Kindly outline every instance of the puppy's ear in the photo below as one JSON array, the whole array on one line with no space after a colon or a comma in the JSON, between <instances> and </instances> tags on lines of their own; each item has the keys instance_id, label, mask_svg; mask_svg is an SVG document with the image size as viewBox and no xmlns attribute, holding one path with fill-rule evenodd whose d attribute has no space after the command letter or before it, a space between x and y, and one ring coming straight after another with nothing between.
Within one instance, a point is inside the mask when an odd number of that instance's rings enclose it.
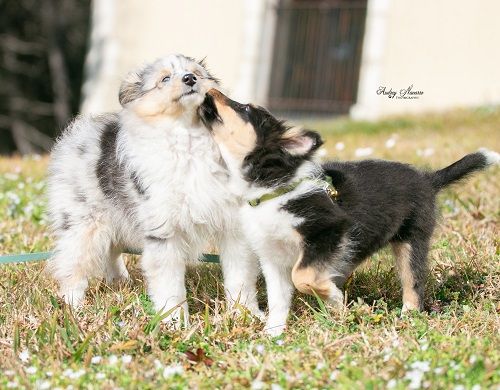
<instances>
[{"instance_id":1,"label":"puppy's ear","mask_svg":"<svg viewBox=\"0 0 500 390\"><path fill-rule=\"evenodd\" d=\"M119 101L122 106L124 106L140 97L144 94L143 87L144 81L139 72L134 71L129 73L122 82L120 87L119 94Z\"/></svg>"},{"instance_id":2,"label":"puppy's ear","mask_svg":"<svg viewBox=\"0 0 500 390\"><path fill-rule=\"evenodd\" d=\"M200 60L196 61L200 66L204 68L207 73L208 79L213 81L218 85L220 85L220 79L219 79L211 74L210 70L208 69L206 61L206 57L204 57Z\"/></svg>"},{"instance_id":3,"label":"puppy's ear","mask_svg":"<svg viewBox=\"0 0 500 390\"><path fill-rule=\"evenodd\" d=\"M201 59L196 62L201 66L206 69L206 56Z\"/></svg>"},{"instance_id":4,"label":"puppy's ear","mask_svg":"<svg viewBox=\"0 0 500 390\"><path fill-rule=\"evenodd\" d=\"M282 137L282 146L286 151L292 155L303 156L310 154L319 148L323 143L321 136L316 132L311 130L307 130L298 128L291 128L284 133Z\"/></svg>"}]
</instances>

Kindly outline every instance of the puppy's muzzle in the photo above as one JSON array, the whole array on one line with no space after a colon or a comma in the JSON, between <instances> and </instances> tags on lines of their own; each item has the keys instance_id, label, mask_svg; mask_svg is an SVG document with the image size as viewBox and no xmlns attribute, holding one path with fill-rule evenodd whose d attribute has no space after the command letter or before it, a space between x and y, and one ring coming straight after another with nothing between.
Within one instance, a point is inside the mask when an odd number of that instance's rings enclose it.
<instances>
[{"instance_id":1,"label":"puppy's muzzle","mask_svg":"<svg viewBox=\"0 0 500 390\"><path fill-rule=\"evenodd\" d=\"M182 78L182 82L187 85L191 87L195 85L197 81L197 77L195 75L191 73L186 73Z\"/></svg>"}]
</instances>

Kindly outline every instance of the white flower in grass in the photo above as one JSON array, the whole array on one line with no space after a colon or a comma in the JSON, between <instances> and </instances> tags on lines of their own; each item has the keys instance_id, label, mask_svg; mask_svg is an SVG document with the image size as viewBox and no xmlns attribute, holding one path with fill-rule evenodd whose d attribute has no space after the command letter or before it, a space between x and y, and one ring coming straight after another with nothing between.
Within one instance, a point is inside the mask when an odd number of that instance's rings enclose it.
<instances>
[{"instance_id":1,"label":"white flower in grass","mask_svg":"<svg viewBox=\"0 0 500 390\"><path fill-rule=\"evenodd\" d=\"M98 355L91 357L91 363L94 364L100 364L102 360L102 357Z\"/></svg>"},{"instance_id":2,"label":"white flower in grass","mask_svg":"<svg viewBox=\"0 0 500 390\"><path fill-rule=\"evenodd\" d=\"M334 370L330 375L329 379L332 381L334 381L338 378L339 372L340 374L339 370Z\"/></svg>"},{"instance_id":3,"label":"white flower in grass","mask_svg":"<svg viewBox=\"0 0 500 390\"><path fill-rule=\"evenodd\" d=\"M345 149L345 144L342 142L338 142L335 144L335 148L337 151L341 151Z\"/></svg>"},{"instance_id":4,"label":"white flower in grass","mask_svg":"<svg viewBox=\"0 0 500 390\"><path fill-rule=\"evenodd\" d=\"M264 389L265 385L262 381L258 380L254 380L252 383L251 388L253 390L259 390Z\"/></svg>"},{"instance_id":5,"label":"white flower in grass","mask_svg":"<svg viewBox=\"0 0 500 390\"><path fill-rule=\"evenodd\" d=\"M26 205L23 209L24 214L29 215L31 215L33 213L34 209L34 207L32 203L30 203Z\"/></svg>"},{"instance_id":6,"label":"white flower in grass","mask_svg":"<svg viewBox=\"0 0 500 390\"><path fill-rule=\"evenodd\" d=\"M72 379L77 379L86 374L85 370L81 369L73 373L70 377Z\"/></svg>"},{"instance_id":7,"label":"white flower in grass","mask_svg":"<svg viewBox=\"0 0 500 390\"><path fill-rule=\"evenodd\" d=\"M263 353L264 355L265 349L264 345L260 344L258 344L255 346L255 350L258 351L256 352L262 355Z\"/></svg>"},{"instance_id":8,"label":"white flower in grass","mask_svg":"<svg viewBox=\"0 0 500 390\"><path fill-rule=\"evenodd\" d=\"M430 362L426 361L415 361L417 362L413 362L410 366L413 370L418 370L424 372L424 373L429 371L430 369Z\"/></svg>"},{"instance_id":9,"label":"white flower in grass","mask_svg":"<svg viewBox=\"0 0 500 390\"><path fill-rule=\"evenodd\" d=\"M324 157L328 154L326 149L325 148L321 148L317 151L317 155L320 157Z\"/></svg>"},{"instance_id":10,"label":"white flower in grass","mask_svg":"<svg viewBox=\"0 0 500 390\"><path fill-rule=\"evenodd\" d=\"M481 386L478 384L476 384L472 386L471 390L481 390Z\"/></svg>"},{"instance_id":11,"label":"white flower in grass","mask_svg":"<svg viewBox=\"0 0 500 390\"><path fill-rule=\"evenodd\" d=\"M25 370L27 374L35 374L37 372L37 368L33 366L29 366L31 367L27 367Z\"/></svg>"},{"instance_id":12,"label":"white flower in grass","mask_svg":"<svg viewBox=\"0 0 500 390\"><path fill-rule=\"evenodd\" d=\"M325 368L325 363L323 362L319 362L318 364L317 362L316 369L317 370L323 370L321 369Z\"/></svg>"},{"instance_id":13,"label":"white flower in grass","mask_svg":"<svg viewBox=\"0 0 500 390\"><path fill-rule=\"evenodd\" d=\"M110 355L108 358L108 364L113 365L117 363L118 361L118 357L115 355Z\"/></svg>"},{"instance_id":14,"label":"white flower in grass","mask_svg":"<svg viewBox=\"0 0 500 390\"><path fill-rule=\"evenodd\" d=\"M475 355L471 355L469 359L469 363L472 364L474 364L477 360L477 356Z\"/></svg>"},{"instance_id":15,"label":"white flower in grass","mask_svg":"<svg viewBox=\"0 0 500 390\"><path fill-rule=\"evenodd\" d=\"M365 147L367 148L357 148L355 151L355 156L358 157L364 157L369 156L372 154L373 154L374 149L370 147Z\"/></svg>"},{"instance_id":16,"label":"white flower in grass","mask_svg":"<svg viewBox=\"0 0 500 390\"><path fill-rule=\"evenodd\" d=\"M96 379L101 380L105 379L106 377L107 376L103 373L100 372L96 374L95 377Z\"/></svg>"},{"instance_id":17,"label":"white flower in grass","mask_svg":"<svg viewBox=\"0 0 500 390\"><path fill-rule=\"evenodd\" d=\"M121 359L123 364L130 364L132 361L132 356L130 355L123 355Z\"/></svg>"},{"instance_id":18,"label":"white flower in grass","mask_svg":"<svg viewBox=\"0 0 500 390\"><path fill-rule=\"evenodd\" d=\"M11 181L15 181L19 179L19 175L14 173L5 173L4 176L4 178Z\"/></svg>"},{"instance_id":19,"label":"white flower in grass","mask_svg":"<svg viewBox=\"0 0 500 390\"><path fill-rule=\"evenodd\" d=\"M157 359L156 360L155 358L154 363L156 369L161 369L163 368L163 364Z\"/></svg>"},{"instance_id":20,"label":"white flower in grass","mask_svg":"<svg viewBox=\"0 0 500 390\"><path fill-rule=\"evenodd\" d=\"M434 373L437 375L439 375L443 373L444 372L444 368L442 367L438 367L434 369Z\"/></svg>"},{"instance_id":21,"label":"white flower in grass","mask_svg":"<svg viewBox=\"0 0 500 390\"><path fill-rule=\"evenodd\" d=\"M411 380L408 388L413 389L419 389L422 385L422 381L426 372L430 371L430 362L426 361L415 361L410 366L411 370L406 372L404 379Z\"/></svg>"},{"instance_id":22,"label":"white flower in grass","mask_svg":"<svg viewBox=\"0 0 500 390\"><path fill-rule=\"evenodd\" d=\"M6 193L7 198L10 202L11 204L18 205L20 204L21 200L19 196L17 194L10 191Z\"/></svg>"},{"instance_id":23,"label":"white flower in grass","mask_svg":"<svg viewBox=\"0 0 500 390\"><path fill-rule=\"evenodd\" d=\"M3 372L5 373L4 374L7 376L12 376L16 373L12 370L7 370Z\"/></svg>"},{"instance_id":24,"label":"white flower in grass","mask_svg":"<svg viewBox=\"0 0 500 390\"><path fill-rule=\"evenodd\" d=\"M18 356L20 360L24 363L27 363L30 359L30 355L29 351L25 349L21 352L20 352Z\"/></svg>"},{"instance_id":25,"label":"white flower in grass","mask_svg":"<svg viewBox=\"0 0 500 390\"><path fill-rule=\"evenodd\" d=\"M278 384L271 384L271 390L283 390L283 388Z\"/></svg>"},{"instance_id":26,"label":"white flower in grass","mask_svg":"<svg viewBox=\"0 0 500 390\"><path fill-rule=\"evenodd\" d=\"M392 389L396 387L397 383L396 379L390 379L387 383L386 388L388 389Z\"/></svg>"},{"instance_id":27,"label":"white flower in grass","mask_svg":"<svg viewBox=\"0 0 500 390\"><path fill-rule=\"evenodd\" d=\"M385 143L385 147L389 149L394 147L396 144L396 139L394 137L390 137L392 138L387 139Z\"/></svg>"},{"instance_id":28,"label":"white flower in grass","mask_svg":"<svg viewBox=\"0 0 500 390\"><path fill-rule=\"evenodd\" d=\"M163 371L163 376L164 378L168 378L177 375L181 375L184 371L183 367L181 365L175 364L174 365L166 366Z\"/></svg>"},{"instance_id":29,"label":"white flower in grass","mask_svg":"<svg viewBox=\"0 0 500 390\"><path fill-rule=\"evenodd\" d=\"M455 390L465 390L465 386L461 385L457 385L452 389Z\"/></svg>"},{"instance_id":30,"label":"white flower in grass","mask_svg":"<svg viewBox=\"0 0 500 390\"><path fill-rule=\"evenodd\" d=\"M408 387L410 389L418 389L421 387L422 379L423 381L424 372L417 370L411 370L406 373L404 379L410 380L410 383Z\"/></svg>"},{"instance_id":31,"label":"white flower in grass","mask_svg":"<svg viewBox=\"0 0 500 390\"><path fill-rule=\"evenodd\" d=\"M74 374L74 371L70 368L67 369L62 372L62 375L69 378L70 377Z\"/></svg>"},{"instance_id":32,"label":"white flower in grass","mask_svg":"<svg viewBox=\"0 0 500 390\"><path fill-rule=\"evenodd\" d=\"M50 381L45 380L43 381L37 381L36 385L36 389L41 390L46 390L51 388L51 384Z\"/></svg>"},{"instance_id":33,"label":"white flower in grass","mask_svg":"<svg viewBox=\"0 0 500 390\"><path fill-rule=\"evenodd\" d=\"M421 157L429 157L433 155L435 151L434 150L433 148L426 148L424 149L417 149L417 155Z\"/></svg>"},{"instance_id":34,"label":"white flower in grass","mask_svg":"<svg viewBox=\"0 0 500 390\"><path fill-rule=\"evenodd\" d=\"M6 387L9 388L16 388L18 387L18 383L13 381L9 381L8 383L7 381Z\"/></svg>"},{"instance_id":35,"label":"white flower in grass","mask_svg":"<svg viewBox=\"0 0 500 390\"><path fill-rule=\"evenodd\" d=\"M283 346L284 344L284 340L280 339L278 341L277 339L275 343L279 346Z\"/></svg>"}]
</instances>

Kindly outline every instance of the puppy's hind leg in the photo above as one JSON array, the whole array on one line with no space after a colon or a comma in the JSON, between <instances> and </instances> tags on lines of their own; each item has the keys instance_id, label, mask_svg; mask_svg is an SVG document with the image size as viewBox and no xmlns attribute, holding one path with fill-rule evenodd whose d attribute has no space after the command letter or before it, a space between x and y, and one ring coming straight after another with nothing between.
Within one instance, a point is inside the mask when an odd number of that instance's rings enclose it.
<instances>
[{"instance_id":1,"label":"puppy's hind leg","mask_svg":"<svg viewBox=\"0 0 500 390\"><path fill-rule=\"evenodd\" d=\"M344 301L344 296L342 292L333 281L333 278L338 274L332 274L328 267L323 266L321 267L317 264L311 262L303 261L306 259L300 258L294 266L292 270L292 279L295 286L302 293L310 295L316 295L325 300L337 308L343 307Z\"/></svg>"},{"instance_id":2,"label":"puppy's hind leg","mask_svg":"<svg viewBox=\"0 0 500 390\"><path fill-rule=\"evenodd\" d=\"M108 260L106 263L105 277L106 283L110 284L114 282L128 281L130 277L124 261L121 249L117 247L113 247L110 251L110 255Z\"/></svg>"},{"instance_id":3,"label":"puppy's hind leg","mask_svg":"<svg viewBox=\"0 0 500 390\"><path fill-rule=\"evenodd\" d=\"M425 283L427 275L427 262L428 240L413 240L405 242L398 241L391 243L396 260L396 266L403 290L403 301L402 312L413 310L422 310L423 306L425 289Z\"/></svg>"},{"instance_id":4,"label":"puppy's hind leg","mask_svg":"<svg viewBox=\"0 0 500 390\"><path fill-rule=\"evenodd\" d=\"M47 266L49 271L59 283L60 287L59 295L64 298L65 302L75 307L80 306L83 302L85 291L88 285L88 278L92 276L100 276L105 272L106 264L109 258L109 252L111 245L111 241L110 236L104 227L94 222L72 225L63 231L59 231L54 255L49 261Z\"/></svg>"}]
</instances>

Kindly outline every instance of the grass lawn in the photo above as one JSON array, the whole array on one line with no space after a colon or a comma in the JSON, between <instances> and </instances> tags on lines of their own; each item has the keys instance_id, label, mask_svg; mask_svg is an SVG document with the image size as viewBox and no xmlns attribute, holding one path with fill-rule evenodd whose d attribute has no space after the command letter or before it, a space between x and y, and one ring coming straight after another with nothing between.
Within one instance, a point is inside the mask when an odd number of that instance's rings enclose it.
<instances>
[{"instance_id":1,"label":"grass lawn","mask_svg":"<svg viewBox=\"0 0 500 390\"><path fill-rule=\"evenodd\" d=\"M426 312L400 317L401 295L390 252L382 251L357 270L346 289L348 309L336 313L314 299L297 294L286 334L278 339L268 339L262 332L263 324L240 309L231 312L225 311L221 273L218 265L203 264L190 269L187 278L192 325L188 330L168 331L159 324L146 295L136 256L129 256L126 261L133 280L129 285L110 286L98 281L91 283L84 309L73 313L56 298L56 286L44 269L44 263L0 266L0 388L87 388L91 389L132 388L274 388L402 389L411 388L500 389L500 258L499 253L500 169L495 167L443 192L438 203L441 215L430 253L431 272L427 288ZM321 131L326 140L325 158L354 159L364 155L408 162L427 168L442 167L483 146L500 152L500 108L484 108L417 117L403 117L374 123L339 120L307 124ZM0 253L50 250L51 242L44 215L44 192L47 157L37 158L0 158ZM265 306L265 289L260 281L260 300Z\"/></svg>"}]
</instances>

